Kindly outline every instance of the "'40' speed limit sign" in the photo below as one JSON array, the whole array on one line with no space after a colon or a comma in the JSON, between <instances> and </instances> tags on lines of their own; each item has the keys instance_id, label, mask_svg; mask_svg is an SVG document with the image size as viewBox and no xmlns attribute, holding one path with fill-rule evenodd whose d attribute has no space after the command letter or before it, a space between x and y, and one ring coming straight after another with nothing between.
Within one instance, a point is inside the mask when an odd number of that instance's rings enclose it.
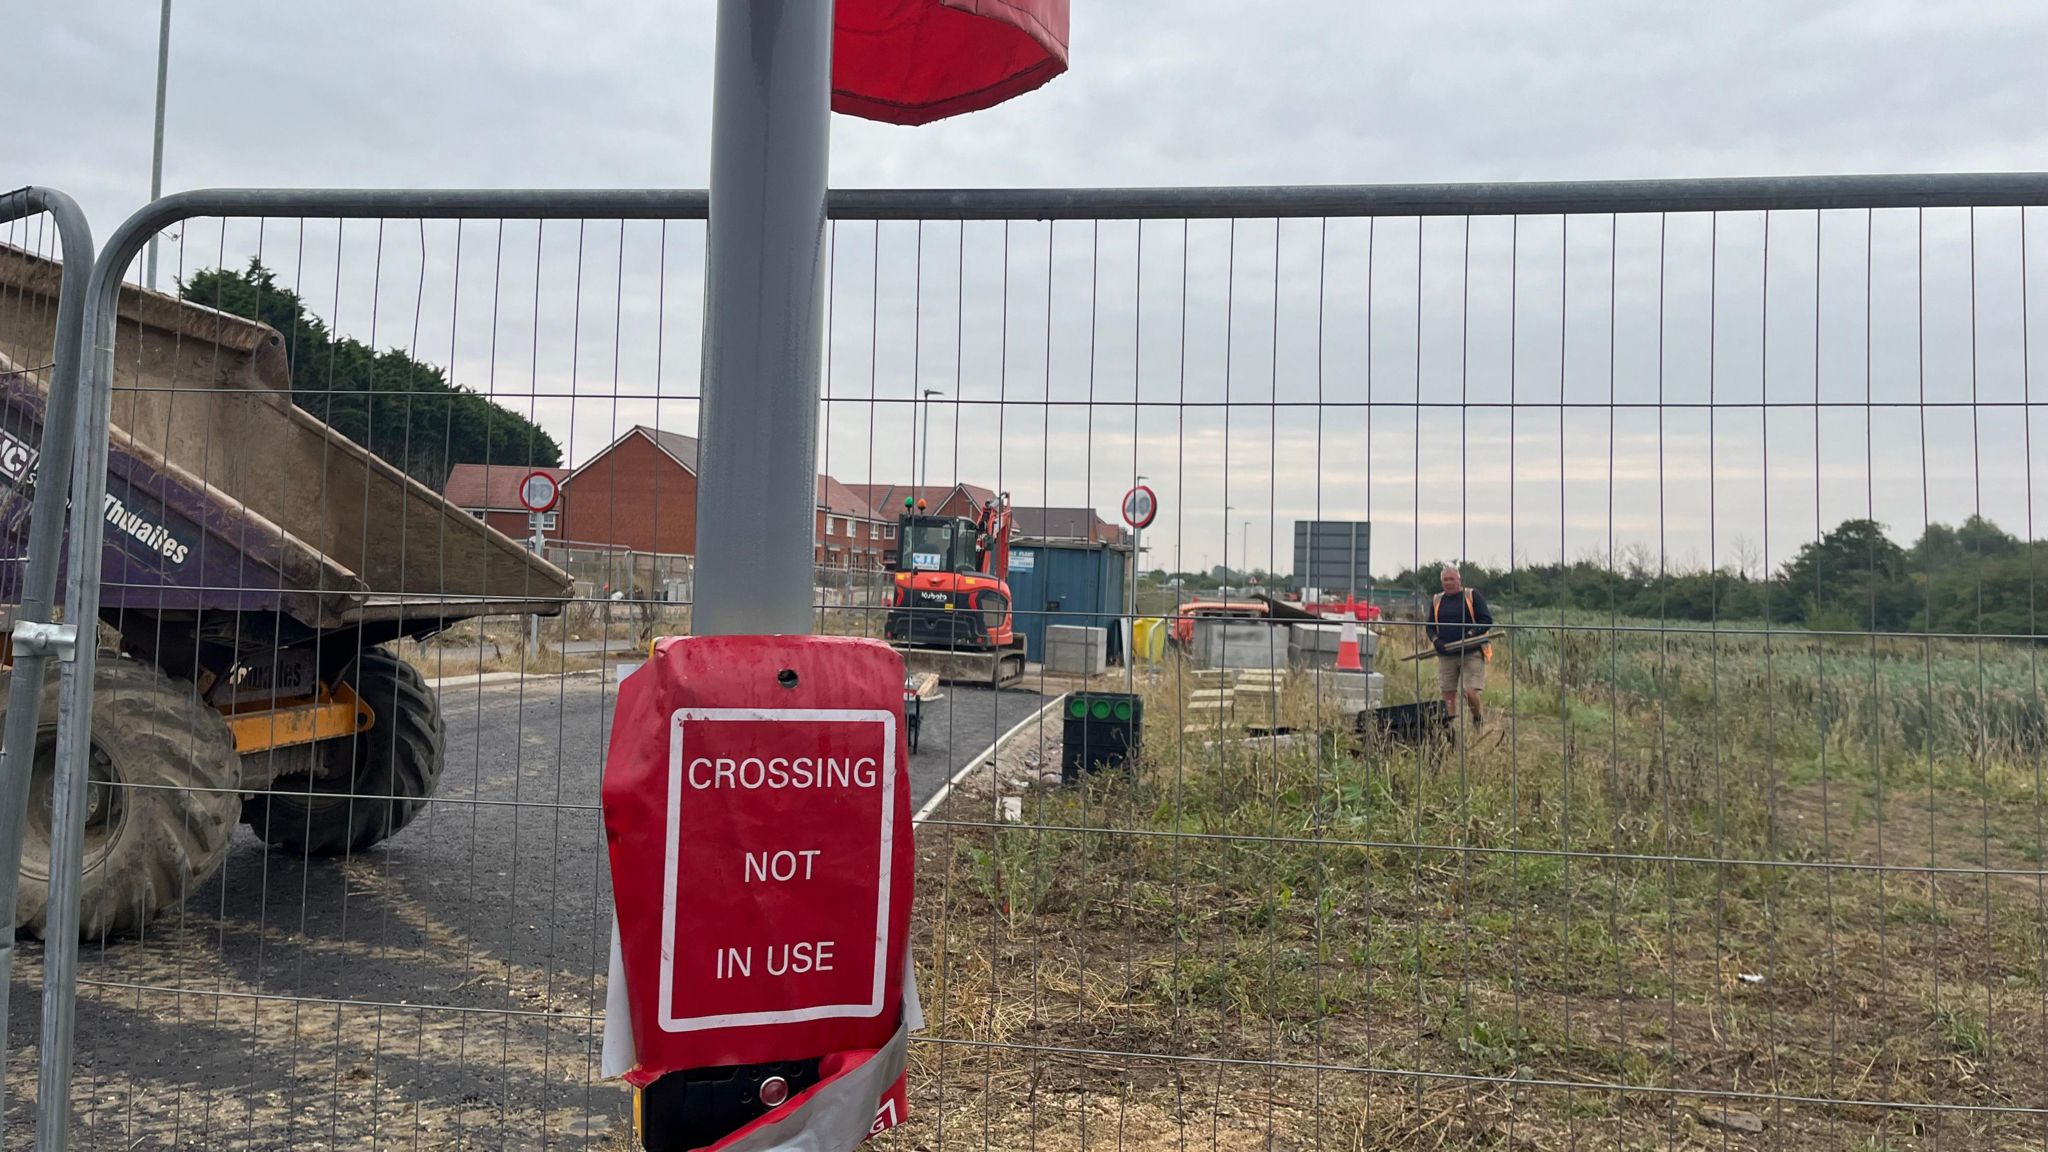
<instances>
[{"instance_id":1,"label":"'40' speed limit sign","mask_svg":"<svg viewBox=\"0 0 2048 1152\"><path fill-rule=\"evenodd\" d=\"M1158 503L1155 493L1148 486L1138 485L1130 490L1125 496L1122 503L1122 517L1132 528L1141 530L1151 524L1157 515Z\"/></svg>"}]
</instances>

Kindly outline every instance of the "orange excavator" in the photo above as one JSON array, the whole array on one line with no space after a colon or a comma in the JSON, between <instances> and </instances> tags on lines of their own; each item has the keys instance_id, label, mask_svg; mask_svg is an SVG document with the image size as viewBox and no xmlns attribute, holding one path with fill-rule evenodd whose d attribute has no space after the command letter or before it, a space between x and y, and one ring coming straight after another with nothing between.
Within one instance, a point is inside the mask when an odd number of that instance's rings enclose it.
<instances>
[{"instance_id":1,"label":"orange excavator","mask_svg":"<svg viewBox=\"0 0 2048 1152\"><path fill-rule=\"evenodd\" d=\"M1026 661L1024 639L1015 632L1007 574L1013 518L1009 493L1003 493L982 508L978 519L926 514L924 501L907 498L899 524L897 557L885 630L886 639L903 652L908 672L935 672L941 680L1001 687L1023 679Z\"/></svg>"}]
</instances>

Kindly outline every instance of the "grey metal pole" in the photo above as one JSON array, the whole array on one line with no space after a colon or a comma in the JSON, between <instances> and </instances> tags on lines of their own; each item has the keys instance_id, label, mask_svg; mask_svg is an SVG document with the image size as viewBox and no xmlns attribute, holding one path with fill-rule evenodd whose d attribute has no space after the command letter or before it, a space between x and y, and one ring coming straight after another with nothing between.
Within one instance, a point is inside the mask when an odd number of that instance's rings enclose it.
<instances>
[{"instance_id":1,"label":"grey metal pole","mask_svg":"<svg viewBox=\"0 0 2048 1152\"><path fill-rule=\"evenodd\" d=\"M1135 669L1137 657L1136 650L1136 636L1138 575L1142 552L1142 528L1132 527L1132 547L1128 562L1129 596L1124 635L1124 656L1127 674ZM1147 477L1137 473L1134 477L1134 487L1143 485Z\"/></svg>"},{"instance_id":2,"label":"grey metal pole","mask_svg":"<svg viewBox=\"0 0 2048 1152\"><path fill-rule=\"evenodd\" d=\"M1354 521L1351 526L1350 553L1348 559L1348 577L1347 600L1355 600L1358 591L1357 564L1358 525Z\"/></svg>"},{"instance_id":3,"label":"grey metal pole","mask_svg":"<svg viewBox=\"0 0 2048 1152\"><path fill-rule=\"evenodd\" d=\"M545 539L541 513L529 513L531 535L527 543L531 551L545 559L544 549ZM537 612L529 617L529 631L528 660L537 665L541 654L540 629L540 617ZM600 660L604 654L604 641L600 640ZM609 639L608 621L604 636Z\"/></svg>"},{"instance_id":4,"label":"grey metal pole","mask_svg":"<svg viewBox=\"0 0 2048 1152\"><path fill-rule=\"evenodd\" d=\"M89 227L74 201L61 193L32 186L0 197L0 223L48 211L57 227L64 256L50 378L31 514L28 566L14 628L13 669L7 705L8 723L0 756L0 915L6 918L0 937L0 1144L5 1144L5 1067L19 867L45 680L50 658L68 655L67 636L76 637L73 626L52 627L51 620L76 435L80 369L93 247Z\"/></svg>"},{"instance_id":5,"label":"grey metal pole","mask_svg":"<svg viewBox=\"0 0 2048 1152\"><path fill-rule=\"evenodd\" d=\"M1222 543L1223 553L1224 587L1228 589L1229 564L1227 518L1236 510L1234 506L1226 505L1224 512L1225 517L1224 530L1224 535ZM1227 593L1223 598L1228 599Z\"/></svg>"},{"instance_id":6,"label":"grey metal pole","mask_svg":"<svg viewBox=\"0 0 2048 1152\"><path fill-rule=\"evenodd\" d=\"M698 635L807 633L811 626L817 447L833 19L832 0L718 0L716 31L703 360L698 509L698 581L692 631Z\"/></svg>"},{"instance_id":7,"label":"grey metal pole","mask_svg":"<svg viewBox=\"0 0 2048 1152\"><path fill-rule=\"evenodd\" d=\"M157 66L152 169L150 198L153 202L161 197L166 97L167 93L168 47L171 23L172 0L162 0L160 18L159 45ZM153 237L147 250L146 286L154 292L158 286L157 269L158 243Z\"/></svg>"},{"instance_id":8,"label":"grey metal pole","mask_svg":"<svg viewBox=\"0 0 2048 1152\"><path fill-rule=\"evenodd\" d=\"M924 415L924 424L919 466L917 470L919 474L913 481L913 496L917 496L919 487L928 483L928 458L930 422L929 401L931 397L945 394L941 389L924 389L922 393L922 404Z\"/></svg>"},{"instance_id":9,"label":"grey metal pole","mask_svg":"<svg viewBox=\"0 0 2048 1152\"><path fill-rule=\"evenodd\" d=\"M1132 547L1128 563L1130 568L1129 604L1124 633L1124 656L1127 673L1135 670L1137 660L1136 639L1138 568L1142 553L1142 529L1132 528Z\"/></svg>"}]
</instances>

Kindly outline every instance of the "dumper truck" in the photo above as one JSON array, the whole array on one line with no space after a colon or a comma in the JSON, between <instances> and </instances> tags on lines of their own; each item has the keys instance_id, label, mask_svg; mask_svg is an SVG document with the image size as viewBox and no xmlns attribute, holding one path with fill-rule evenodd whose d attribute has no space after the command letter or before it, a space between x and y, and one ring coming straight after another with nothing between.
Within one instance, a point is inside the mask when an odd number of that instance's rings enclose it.
<instances>
[{"instance_id":1,"label":"dumper truck","mask_svg":"<svg viewBox=\"0 0 2048 1152\"><path fill-rule=\"evenodd\" d=\"M360 852L392 836L421 813L443 770L445 728L435 690L394 648L482 615L559 614L573 586L568 575L294 404L285 336L259 323L130 285L120 292L107 491L103 507L71 513L104 517L105 535L79 924L88 938L133 931L198 888L217 870L238 822L279 851L312 858ZM17 248L0 247L0 609L20 603L61 267ZM41 933L47 917L58 678L51 674L42 698L14 925ZM0 729L6 724L7 683L0 679Z\"/></svg>"}]
</instances>

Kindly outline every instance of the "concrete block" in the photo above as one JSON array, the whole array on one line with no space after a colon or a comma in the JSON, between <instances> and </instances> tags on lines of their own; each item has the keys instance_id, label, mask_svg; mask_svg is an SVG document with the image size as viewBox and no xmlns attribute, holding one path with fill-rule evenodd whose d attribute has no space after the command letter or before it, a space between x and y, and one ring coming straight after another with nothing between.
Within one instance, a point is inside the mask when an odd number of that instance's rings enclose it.
<instances>
[{"instance_id":1,"label":"concrete block","mask_svg":"<svg viewBox=\"0 0 2048 1152\"><path fill-rule=\"evenodd\" d=\"M1213 617L1197 619L1195 625L1195 651L1198 662L1211 668L1262 669L1284 667L1288 652L1285 627L1271 622Z\"/></svg>"},{"instance_id":2,"label":"concrete block","mask_svg":"<svg viewBox=\"0 0 2048 1152\"><path fill-rule=\"evenodd\" d=\"M1298 667L1321 668L1334 668L1341 641L1342 623L1310 623L1298 622L1289 626L1289 645L1291 662ZM1378 635L1361 623L1357 625L1361 662L1370 668L1376 654Z\"/></svg>"},{"instance_id":3,"label":"concrete block","mask_svg":"<svg viewBox=\"0 0 2048 1152\"><path fill-rule=\"evenodd\" d=\"M1107 628L1055 625L1046 628L1044 668L1049 672L1070 675L1097 675L1106 671Z\"/></svg>"},{"instance_id":4,"label":"concrete block","mask_svg":"<svg viewBox=\"0 0 2048 1152\"><path fill-rule=\"evenodd\" d=\"M1319 671L1314 674L1318 708L1350 714L1380 707L1384 702L1385 677L1378 673Z\"/></svg>"}]
</instances>

